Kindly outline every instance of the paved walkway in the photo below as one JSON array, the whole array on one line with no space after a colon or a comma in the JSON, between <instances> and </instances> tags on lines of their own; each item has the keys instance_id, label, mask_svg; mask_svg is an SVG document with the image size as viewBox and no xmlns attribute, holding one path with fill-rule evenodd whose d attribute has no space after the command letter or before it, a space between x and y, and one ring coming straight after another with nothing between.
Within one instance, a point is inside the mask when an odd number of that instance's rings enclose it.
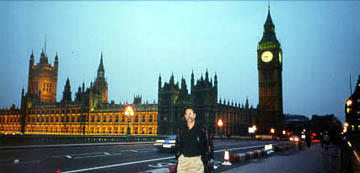
<instances>
[{"instance_id":1,"label":"paved walkway","mask_svg":"<svg viewBox=\"0 0 360 173\"><path fill-rule=\"evenodd\" d=\"M333 146L329 146L329 149L321 148L320 144L317 143L308 148L305 145L302 150L294 149L286 151L282 153L277 154L267 158L254 160L249 163L227 171L224 173L252 172L250 173L262 173L266 172L270 173L274 172L281 173L333 173L337 172L339 168L337 162L338 164L338 151L337 147Z\"/></svg>"}]
</instances>

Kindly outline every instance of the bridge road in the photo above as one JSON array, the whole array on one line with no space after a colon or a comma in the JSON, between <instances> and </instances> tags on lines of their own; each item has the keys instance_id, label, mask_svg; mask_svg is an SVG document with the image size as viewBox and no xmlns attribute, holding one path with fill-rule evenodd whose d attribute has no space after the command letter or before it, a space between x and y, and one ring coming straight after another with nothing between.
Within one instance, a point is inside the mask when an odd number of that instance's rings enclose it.
<instances>
[{"instance_id":1,"label":"bridge road","mask_svg":"<svg viewBox=\"0 0 360 173\"><path fill-rule=\"evenodd\" d=\"M167 152L160 152L150 144L142 144L125 145L87 145L65 146L61 145L49 147L21 148L11 148L13 149L0 148L0 168L1 172L56 172L59 168L61 172L138 172L165 167L176 164L175 163L174 155ZM214 141L215 161L223 161L223 151L226 146L232 152L242 152L257 149L262 149L264 144L273 143L278 143L273 141L255 141L233 140L229 140L219 141Z\"/></svg>"}]
</instances>

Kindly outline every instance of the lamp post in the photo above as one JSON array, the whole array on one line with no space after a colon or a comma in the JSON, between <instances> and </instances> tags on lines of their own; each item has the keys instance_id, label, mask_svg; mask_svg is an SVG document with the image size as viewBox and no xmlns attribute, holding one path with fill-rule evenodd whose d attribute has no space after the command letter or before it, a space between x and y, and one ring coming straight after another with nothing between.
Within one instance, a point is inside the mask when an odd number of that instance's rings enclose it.
<instances>
[{"instance_id":1,"label":"lamp post","mask_svg":"<svg viewBox=\"0 0 360 173\"><path fill-rule=\"evenodd\" d=\"M274 137L275 129L273 127L272 129L271 127L270 132L272 136L273 139Z\"/></svg>"},{"instance_id":2,"label":"lamp post","mask_svg":"<svg viewBox=\"0 0 360 173\"><path fill-rule=\"evenodd\" d=\"M125 114L128 118L128 123L127 132L127 136L130 136L131 135L130 128L129 123L130 125L131 119L131 118L134 114L134 112L131 106L127 106L127 107L124 113L125 113Z\"/></svg>"},{"instance_id":3,"label":"lamp post","mask_svg":"<svg viewBox=\"0 0 360 173\"><path fill-rule=\"evenodd\" d=\"M254 134L253 134L255 137L256 138L257 125L256 127L255 123L252 127L254 131Z\"/></svg>"},{"instance_id":4,"label":"lamp post","mask_svg":"<svg viewBox=\"0 0 360 173\"><path fill-rule=\"evenodd\" d=\"M220 130L221 138L222 139L223 138L222 135L222 129L223 123L222 119L219 119L217 123L218 126Z\"/></svg>"}]
</instances>

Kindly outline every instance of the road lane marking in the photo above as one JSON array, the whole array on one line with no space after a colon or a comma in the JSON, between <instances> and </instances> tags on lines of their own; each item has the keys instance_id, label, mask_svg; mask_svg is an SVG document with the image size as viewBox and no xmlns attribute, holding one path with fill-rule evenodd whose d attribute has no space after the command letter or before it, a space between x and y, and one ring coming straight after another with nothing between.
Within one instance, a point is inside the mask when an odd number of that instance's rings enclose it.
<instances>
[{"instance_id":1,"label":"road lane marking","mask_svg":"<svg viewBox=\"0 0 360 173\"><path fill-rule=\"evenodd\" d=\"M172 157L167 157L161 158L151 159L139 161L130 162L126 163L115 164L103 166L89 168L73 170L67 171L62 172L64 173L70 173L81 172L95 170L107 168L109 168L123 166L135 164L140 163L155 161L162 160L172 159L176 157L174 156L170 156Z\"/></svg>"},{"instance_id":2,"label":"road lane marking","mask_svg":"<svg viewBox=\"0 0 360 173\"><path fill-rule=\"evenodd\" d=\"M138 153L137 152L139 151L134 150L130 150L130 151Z\"/></svg>"},{"instance_id":3,"label":"road lane marking","mask_svg":"<svg viewBox=\"0 0 360 173\"><path fill-rule=\"evenodd\" d=\"M74 154L60 155L50 156L53 157L64 157L73 156L71 157L79 156L94 155L103 154L106 152L94 152L92 153L78 153Z\"/></svg>"},{"instance_id":4,"label":"road lane marking","mask_svg":"<svg viewBox=\"0 0 360 173\"><path fill-rule=\"evenodd\" d=\"M104 152L104 155L112 155L110 153L106 152Z\"/></svg>"},{"instance_id":5,"label":"road lane marking","mask_svg":"<svg viewBox=\"0 0 360 173\"><path fill-rule=\"evenodd\" d=\"M67 158L71 159L72 157L70 155L66 155Z\"/></svg>"},{"instance_id":6,"label":"road lane marking","mask_svg":"<svg viewBox=\"0 0 360 173\"><path fill-rule=\"evenodd\" d=\"M72 158L74 159L80 159L85 158L98 157L103 157L108 155L91 155L89 156L82 156Z\"/></svg>"}]
</instances>

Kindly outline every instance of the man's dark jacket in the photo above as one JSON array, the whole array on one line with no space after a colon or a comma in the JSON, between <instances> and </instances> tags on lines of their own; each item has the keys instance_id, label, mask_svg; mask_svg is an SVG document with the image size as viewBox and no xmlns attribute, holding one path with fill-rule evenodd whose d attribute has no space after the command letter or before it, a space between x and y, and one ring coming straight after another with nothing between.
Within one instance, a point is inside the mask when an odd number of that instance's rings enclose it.
<instances>
[{"instance_id":1,"label":"man's dark jacket","mask_svg":"<svg viewBox=\"0 0 360 173\"><path fill-rule=\"evenodd\" d=\"M212 171L208 169L208 162L212 159L214 158L213 151L213 143L206 127L206 126L194 123L196 124L193 128L196 126L200 126L200 133L198 133L196 137L198 145L200 149L201 157L201 159L204 165L204 173ZM178 160L178 159L182 153L183 149L182 142L182 138L185 128L188 128L186 124L184 122L184 124L177 128L176 147L175 145L176 151L176 160Z\"/></svg>"}]
</instances>

